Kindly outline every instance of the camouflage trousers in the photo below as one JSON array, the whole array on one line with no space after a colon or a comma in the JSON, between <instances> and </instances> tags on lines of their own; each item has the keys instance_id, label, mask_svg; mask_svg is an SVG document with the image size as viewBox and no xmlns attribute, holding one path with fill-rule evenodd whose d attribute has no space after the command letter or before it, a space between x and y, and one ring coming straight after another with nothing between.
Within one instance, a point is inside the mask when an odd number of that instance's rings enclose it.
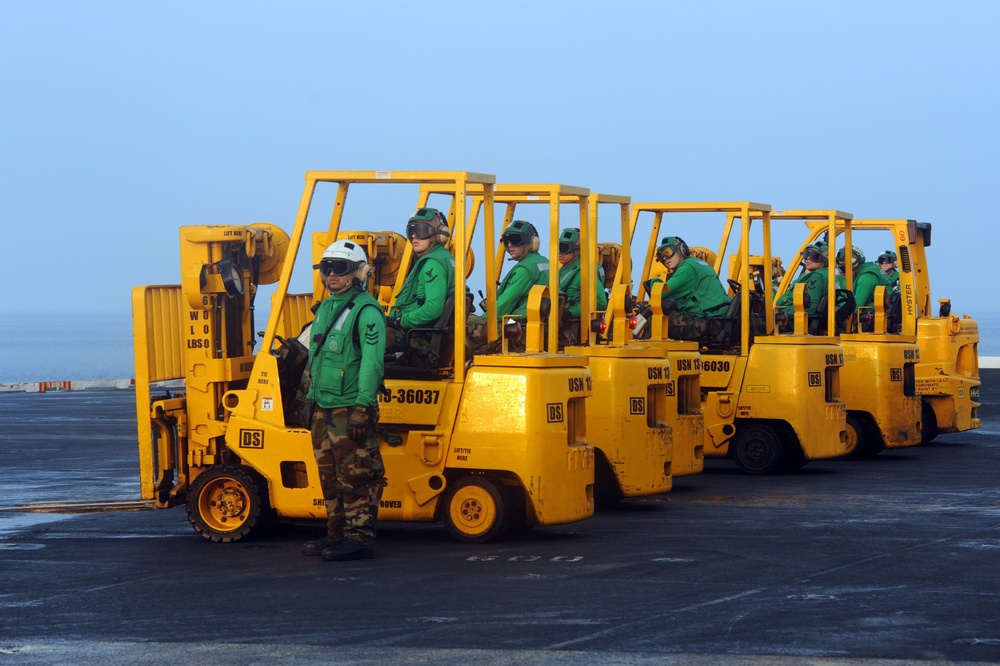
<instances>
[{"instance_id":1,"label":"camouflage trousers","mask_svg":"<svg viewBox=\"0 0 1000 666\"><path fill-rule=\"evenodd\" d=\"M471 349L477 349L487 344L488 338L486 327L488 322L484 316L474 315L468 315L466 325L466 334L467 346Z\"/></svg>"},{"instance_id":2,"label":"camouflage trousers","mask_svg":"<svg viewBox=\"0 0 1000 666\"><path fill-rule=\"evenodd\" d=\"M668 338L676 340L681 340L696 341L708 335L709 331L709 318L696 316L690 313L682 312L674 312L669 315L668 322Z\"/></svg>"},{"instance_id":3,"label":"camouflage trousers","mask_svg":"<svg viewBox=\"0 0 1000 666\"><path fill-rule=\"evenodd\" d=\"M314 411L311 431L314 453L317 462L321 487L328 516L328 536L333 539L348 538L360 543L371 543L375 537L375 522L384 484L385 470L379 448L379 441L373 424L369 426L365 441L358 442L347 437L347 425L350 408L323 409L317 406Z\"/></svg>"}]
</instances>

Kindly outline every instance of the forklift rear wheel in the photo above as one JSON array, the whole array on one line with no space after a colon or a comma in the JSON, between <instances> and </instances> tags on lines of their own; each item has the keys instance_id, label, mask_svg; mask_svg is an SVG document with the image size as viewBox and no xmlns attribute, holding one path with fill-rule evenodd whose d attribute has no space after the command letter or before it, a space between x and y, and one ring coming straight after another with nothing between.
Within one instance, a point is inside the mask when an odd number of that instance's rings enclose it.
<instances>
[{"instance_id":1,"label":"forklift rear wheel","mask_svg":"<svg viewBox=\"0 0 1000 666\"><path fill-rule=\"evenodd\" d=\"M445 523L452 536L459 541L466 543L486 543L500 535L504 528L510 507L505 503L505 494L500 486L490 478L482 476L467 476L458 480L449 493L444 512Z\"/></svg>"},{"instance_id":2,"label":"forklift rear wheel","mask_svg":"<svg viewBox=\"0 0 1000 666\"><path fill-rule=\"evenodd\" d=\"M840 458L848 460L858 460L872 457L869 453L872 444L868 441L869 431L859 419L848 413L846 421L847 445L845 454Z\"/></svg>"},{"instance_id":3,"label":"forklift rear wheel","mask_svg":"<svg viewBox=\"0 0 1000 666\"><path fill-rule=\"evenodd\" d=\"M760 423L752 423L742 426L737 437L733 457L736 464L744 473L755 475L763 475L775 473L783 469L787 456L779 433L771 426Z\"/></svg>"},{"instance_id":4,"label":"forklift rear wheel","mask_svg":"<svg viewBox=\"0 0 1000 666\"><path fill-rule=\"evenodd\" d=\"M247 535L263 520L267 513L263 479L247 468L227 465L208 469L199 475L190 487L186 506L189 520L195 529L201 536L214 542L228 543L239 540Z\"/></svg>"}]
</instances>

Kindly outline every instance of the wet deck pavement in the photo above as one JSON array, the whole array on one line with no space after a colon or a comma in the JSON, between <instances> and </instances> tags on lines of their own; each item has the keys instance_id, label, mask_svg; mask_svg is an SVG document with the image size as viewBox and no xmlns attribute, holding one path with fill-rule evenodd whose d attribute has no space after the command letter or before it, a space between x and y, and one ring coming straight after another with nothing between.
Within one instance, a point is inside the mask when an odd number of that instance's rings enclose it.
<instances>
[{"instance_id":1,"label":"wet deck pavement","mask_svg":"<svg viewBox=\"0 0 1000 666\"><path fill-rule=\"evenodd\" d=\"M332 563L300 555L301 542L322 534L318 525L287 525L273 538L217 546L202 539L188 525L184 509L63 516L0 512L0 664L75 663L125 664L182 661L202 663L613 663L620 664L1000 662L1000 403L1000 371L983 371L981 430L940 437L930 445L885 452L872 462L814 461L797 473L772 477L744 477L727 461L709 461L705 474L677 479L670 494L622 503L619 508L578 524L534 530L513 540L476 547L453 542L440 525L382 524L375 561ZM139 493L132 391L88 391L78 393L0 394L0 508L28 502L135 498Z\"/></svg>"}]
</instances>

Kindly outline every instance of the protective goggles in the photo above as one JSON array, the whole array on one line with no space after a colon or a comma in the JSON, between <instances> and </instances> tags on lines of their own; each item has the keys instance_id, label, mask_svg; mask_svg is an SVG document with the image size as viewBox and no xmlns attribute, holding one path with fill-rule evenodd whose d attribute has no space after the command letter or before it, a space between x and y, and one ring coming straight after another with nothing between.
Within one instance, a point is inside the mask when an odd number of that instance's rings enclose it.
<instances>
[{"instance_id":1,"label":"protective goggles","mask_svg":"<svg viewBox=\"0 0 1000 666\"><path fill-rule=\"evenodd\" d=\"M427 239L439 232L437 228L432 226L430 223L421 221L410 221L406 226L406 237L408 238Z\"/></svg>"},{"instance_id":2,"label":"protective goggles","mask_svg":"<svg viewBox=\"0 0 1000 666\"><path fill-rule=\"evenodd\" d=\"M354 272L356 268L356 263L341 259L328 259L320 262L318 269L323 277L327 277L331 274L338 276L343 276L348 275Z\"/></svg>"},{"instance_id":3,"label":"protective goggles","mask_svg":"<svg viewBox=\"0 0 1000 666\"><path fill-rule=\"evenodd\" d=\"M877 259L877 263L881 265L882 264L889 264L893 263L893 259L889 257L880 257Z\"/></svg>"},{"instance_id":4,"label":"protective goggles","mask_svg":"<svg viewBox=\"0 0 1000 666\"><path fill-rule=\"evenodd\" d=\"M660 263L664 263L668 260L673 257L676 252L675 246L667 246L658 252L657 259Z\"/></svg>"},{"instance_id":5,"label":"protective goggles","mask_svg":"<svg viewBox=\"0 0 1000 666\"><path fill-rule=\"evenodd\" d=\"M560 242L558 245L558 250L560 254L568 254L573 252L579 249L579 245L565 242Z\"/></svg>"},{"instance_id":6,"label":"protective goggles","mask_svg":"<svg viewBox=\"0 0 1000 666\"><path fill-rule=\"evenodd\" d=\"M824 259L823 253L818 250L813 248L809 248L804 251L802 255L804 260L808 261L817 262L822 262Z\"/></svg>"},{"instance_id":7,"label":"protective goggles","mask_svg":"<svg viewBox=\"0 0 1000 666\"><path fill-rule=\"evenodd\" d=\"M520 246L530 242L530 237L526 234L518 232L509 232L511 233L506 233L501 236L501 243L508 247L513 246Z\"/></svg>"}]
</instances>

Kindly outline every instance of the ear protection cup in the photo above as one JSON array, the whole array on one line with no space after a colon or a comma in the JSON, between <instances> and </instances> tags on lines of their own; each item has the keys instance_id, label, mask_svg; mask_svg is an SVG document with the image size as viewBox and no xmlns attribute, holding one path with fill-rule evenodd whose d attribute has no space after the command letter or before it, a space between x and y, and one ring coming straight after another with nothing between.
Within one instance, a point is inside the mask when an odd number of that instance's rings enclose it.
<instances>
[{"instance_id":1,"label":"ear protection cup","mask_svg":"<svg viewBox=\"0 0 1000 666\"><path fill-rule=\"evenodd\" d=\"M529 223L529 227L533 235L531 242L531 252L537 252L540 248L540 239L538 235L537 231L535 227Z\"/></svg>"},{"instance_id":2,"label":"ear protection cup","mask_svg":"<svg viewBox=\"0 0 1000 666\"><path fill-rule=\"evenodd\" d=\"M372 271L371 266L366 262L360 262L355 270L353 277L363 285L367 280Z\"/></svg>"},{"instance_id":3,"label":"ear protection cup","mask_svg":"<svg viewBox=\"0 0 1000 666\"><path fill-rule=\"evenodd\" d=\"M437 217L440 232L435 234L433 238L437 244L444 245L448 242L451 237L448 229L447 222L443 215L439 213Z\"/></svg>"},{"instance_id":4,"label":"ear protection cup","mask_svg":"<svg viewBox=\"0 0 1000 666\"><path fill-rule=\"evenodd\" d=\"M683 257L686 258L691 256L691 252L689 247L686 242L679 238L678 239L679 244L678 248Z\"/></svg>"}]
</instances>

